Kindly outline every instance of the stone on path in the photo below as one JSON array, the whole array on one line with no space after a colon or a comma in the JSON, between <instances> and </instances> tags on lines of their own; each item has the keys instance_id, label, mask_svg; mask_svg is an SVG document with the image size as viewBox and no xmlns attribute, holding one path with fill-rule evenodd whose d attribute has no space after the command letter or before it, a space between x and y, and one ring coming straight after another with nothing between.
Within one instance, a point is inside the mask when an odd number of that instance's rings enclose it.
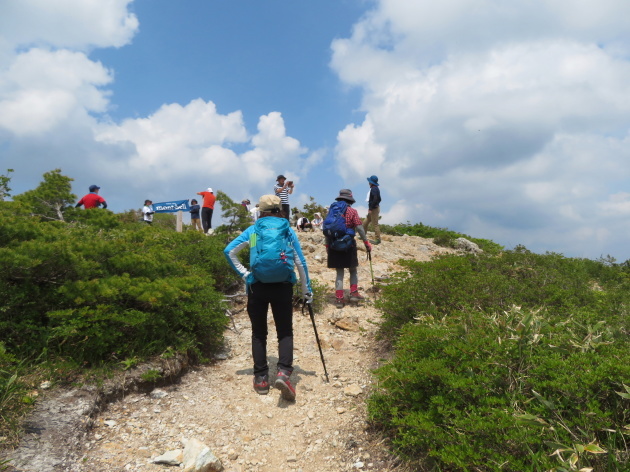
<instances>
[{"instance_id":1,"label":"stone on path","mask_svg":"<svg viewBox=\"0 0 630 472\"><path fill-rule=\"evenodd\" d=\"M167 451L167 452L159 456L152 460L153 463L160 464L170 465L174 466L178 466L182 463L183 459L183 452L180 448L175 450Z\"/></svg>"},{"instance_id":2,"label":"stone on path","mask_svg":"<svg viewBox=\"0 0 630 472\"><path fill-rule=\"evenodd\" d=\"M357 384L351 384L353 385L346 386L344 389L344 394L348 396L353 396L355 397L359 395L363 392L362 388Z\"/></svg>"},{"instance_id":3,"label":"stone on path","mask_svg":"<svg viewBox=\"0 0 630 472\"><path fill-rule=\"evenodd\" d=\"M335 321L335 326L336 326L341 329L346 331L357 332L360 330L359 324L357 321L347 318L343 318Z\"/></svg>"},{"instance_id":4,"label":"stone on path","mask_svg":"<svg viewBox=\"0 0 630 472\"><path fill-rule=\"evenodd\" d=\"M219 472L223 470L223 466L221 462L212 452L209 447L198 440L193 438L189 440L181 440L185 447L183 453L184 472Z\"/></svg>"}]
</instances>

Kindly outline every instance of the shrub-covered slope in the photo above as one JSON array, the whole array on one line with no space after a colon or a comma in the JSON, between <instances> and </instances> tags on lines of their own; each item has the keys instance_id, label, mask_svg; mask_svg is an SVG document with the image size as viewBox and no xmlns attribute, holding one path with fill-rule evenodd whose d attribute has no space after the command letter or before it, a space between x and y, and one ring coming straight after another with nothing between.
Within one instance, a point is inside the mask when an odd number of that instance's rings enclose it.
<instances>
[{"instance_id":1,"label":"shrub-covered slope","mask_svg":"<svg viewBox=\"0 0 630 472\"><path fill-rule=\"evenodd\" d=\"M447 256L428 263L407 262L408 273L385 289L380 305L384 315L382 335L394 343L395 358L377 371L380 386L370 400L369 411L374 425L387 431L398 451L422 470L462 471L485 470L533 471L550 470L628 470L630 462L628 445L630 416L630 321L627 315L630 291L627 275L621 266L580 259L570 259L557 254L536 255L522 248L495 256Z\"/></svg>"}]
</instances>

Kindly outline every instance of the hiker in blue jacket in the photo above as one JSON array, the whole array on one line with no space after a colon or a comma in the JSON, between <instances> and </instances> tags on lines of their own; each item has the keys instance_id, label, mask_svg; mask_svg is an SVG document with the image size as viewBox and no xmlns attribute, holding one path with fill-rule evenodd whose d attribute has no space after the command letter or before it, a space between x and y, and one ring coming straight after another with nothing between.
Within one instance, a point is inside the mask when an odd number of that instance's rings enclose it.
<instances>
[{"instance_id":1,"label":"hiker in blue jacket","mask_svg":"<svg viewBox=\"0 0 630 472\"><path fill-rule=\"evenodd\" d=\"M269 385L267 354L267 313L270 305L276 328L278 343L278 353L277 374L274 387L280 390L284 399L291 401L295 400L296 392L289 379L293 370L293 331L292 324L293 302L293 286L298 280L292 267L297 267L301 286L302 296L308 303L312 303L312 291L306 263L297 237L283 213L280 198L274 195L265 195L260 198L259 204L260 216L256 223L248 228L225 247L224 253L230 265L245 281L248 298L247 309L252 326L252 351L254 363L254 390L261 395L269 393ZM250 266L249 270L240 262L237 256L238 252L249 245L250 249Z\"/></svg>"}]
</instances>

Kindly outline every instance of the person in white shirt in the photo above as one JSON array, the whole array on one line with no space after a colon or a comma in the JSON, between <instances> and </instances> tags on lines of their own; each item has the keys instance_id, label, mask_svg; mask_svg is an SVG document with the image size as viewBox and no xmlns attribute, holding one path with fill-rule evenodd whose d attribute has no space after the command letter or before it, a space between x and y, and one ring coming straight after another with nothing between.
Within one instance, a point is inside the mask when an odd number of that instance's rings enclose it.
<instances>
[{"instance_id":1,"label":"person in white shirt","mask_svg":"<svg viewBox=\"0 0 630 472\"><path fill-rule=\"evenodd\" d=\"M259 209L259 204L256 204L250 211L251 217L253 221L254 222L256 222L258 220L260 212Z\"/></svg>"},{"instance_id":2,"label":"person in white shirt","mask_svg":"<svg viewBox=\"0 0 630 472\"><path fill-rule=\"evenodd\" d=\"M303 232L307 229L312 229L312 226L310 222L306 217L302 216L298 216L296 224L296 230L299 232Z\"/></svg>"},{"instance_id":3,"label":"person in white shirt","mask_svg":"<svg viewBox=\"0 0 630 472\"><path fill-rule=\"evenodd\" d=\"M322 229L323 221L323 219L320 213L315 213L314 218L311 222L311 223L313 230L319 229L320 230Z\"/></svg>"},{"instance_id":4,"label":"person in white shirt","mask_svg":"<svg viewBox=\"0 0 630 472\"><path fill-rule=\"evenodd\" d=\"M143 210L142 209L143 217L143 221L147 224L151 225L153 221L153 216L155 212L153 210L152 205L152 201L150 200L145 200Z\"/></svg>"}]
</instances>

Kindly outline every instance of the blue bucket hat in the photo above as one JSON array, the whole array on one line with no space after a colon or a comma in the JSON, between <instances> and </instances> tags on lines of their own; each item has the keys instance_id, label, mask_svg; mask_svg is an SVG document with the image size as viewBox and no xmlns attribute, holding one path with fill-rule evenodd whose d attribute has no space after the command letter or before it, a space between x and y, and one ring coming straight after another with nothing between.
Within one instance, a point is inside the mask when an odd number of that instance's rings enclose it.
<instances>
[{"instance_id":1,"label":"blue bucket hat","mask_svg":"<svg viewBox=\"0 0 630 472\"><path fill-rule=\"evenodd\" d=\"M378 177L375 175L370 176L372 177L367 178L367 181L371 184L376 185L374 186L379 186L378 181Z\"/></svg>"}]
</instances>

